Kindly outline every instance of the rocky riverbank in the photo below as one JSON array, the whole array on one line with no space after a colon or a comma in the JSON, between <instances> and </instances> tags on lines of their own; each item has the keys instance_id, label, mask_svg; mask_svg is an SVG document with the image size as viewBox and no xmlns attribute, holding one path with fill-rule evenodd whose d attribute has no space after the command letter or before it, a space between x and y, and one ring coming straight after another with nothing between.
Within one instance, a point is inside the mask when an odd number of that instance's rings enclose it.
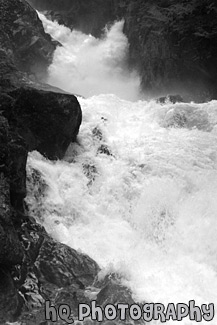
<instances>
[{"instance_id":1,"label":"rocky riverbank","mask_svg":"<svg viewBox=\"0 0 217 325\"><path fill-rule=\"evenodd\" d=\"M39 82L46 76L46 69L51 62L53 53L57 44L50 36L45 33L35 10L25 0L0 0L0 25L1 29L0 44L0 155L0 298L0 324L4 324L18 320L23 325L50 324L45 318L44 306L45 300L50 300L57 306L62 303L68 303L71 307L75 318L79 302L89 303L92 296L87 295L89 285L95 288L88 291L95 292L95 298L99 297L99 304L103 304L108 299L112 300L121 290L123 300L132 301L130 290L121 285L117 276L109 277L100 284L96 277L99 271L99 266L89 257L53 240L39 224L33 218L28 216L28 211L24 203L26 192L26 164L29 151L37 150L47 158L52 159L61 159L70 143L76 140L82 118L81 109L76 97L61 90ZM34 174L35 179L40 180L40 175ZM64 324L61 320L54 324Z\"/></svg>"}]
</instances>

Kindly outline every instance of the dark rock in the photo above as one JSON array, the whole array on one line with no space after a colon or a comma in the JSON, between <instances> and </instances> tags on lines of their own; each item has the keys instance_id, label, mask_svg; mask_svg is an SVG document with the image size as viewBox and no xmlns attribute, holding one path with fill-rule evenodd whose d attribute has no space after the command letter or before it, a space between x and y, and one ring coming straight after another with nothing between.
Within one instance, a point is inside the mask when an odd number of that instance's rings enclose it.
<instances>
[{"instance_id":1,"label":"dark rock","mask_svg":"<svg viewBox=\"0 0 217 325\"><path fill-rule=\"evenodd\" d=\"M75 140L78 133L81 121L81 109L76 97L69 94L58 93L53 91L48 91L32 88L22 87L9 93L15 100L13 107L13 117L12 122L17 131L27 143L29 151L36 150L51 159L62 158L69 144Z\"/></svg>"},{"instance_id":2,"label":"dark rock","mask_svg":"<svg viewBox=\"0 0 217 325\"><path fill-rule=\"evenodd\" d=\"M93 284L97 287L100 287L101 289L97 295L96 301L98 305L104 308L105 308L106 305L111 304L116 305L121 303L126 304L130 306L137 303L135 301L132 297L132 293L130 289L123 285L121 281L121 277L117 274L111 273L113 274L108 274L104 279L100 281L96 280ZM144 324L146 323L142 320L134 321L130 318L129 313L126 314L126 319L124 322L120 320L120 314L118 315L117 320L115 324L131 323L132 324ZM102 323L107 324L106 320Z\"/></svg>"},{"instance_id":3,"label":"dark rock","mask_svg":"<svg viewBox=\"0 0 217 325\"><path fill-rule=\"evenodd\" d=\"M0 268L0 324L5 324L7 320L8 321L14 321L21 308L22 308L23 302L22 298L17 291L13 280L10 273L6 268L2 268L1 270Z\"/></svg>"},{"instance_id":4,"label":"dark rock","mask_svg":"<svg viewBox=\"0 0 217 325\"><path fill-rule=\"evenodd\" d=\"M156 103L164 104L168 102L170 102L174 104L178 102L184 102L183 98L179 95L169 95L161 97L156 100L158 102Z\"/></svg>"},{"instance_id":5,"label":"dark rock","mask_svg":"<svg viewBox=\"0 0 217 325\"><path fill-rule=\"evenodd\" d=\"M35 10L24 0L0 0L0 24L1 30L0 41L1 45L0 49L3 55L6 54L7 62L11 64L10 68L8 65L7 69L15 70L16 68L40 78L46 76L46 69L51 62L53 53L56 47L56 43L52 41L50 35L46 34Z\"/></svg>"},{"instance_id":6,"label":"dark rock","mask_svg":"<svg viewBox=\"0 0 217 325\"><path fill-rule=\"evenodd\" d=\"M41 221L39 222L44 222L45 218L44 217L45 213L43 204L45 195L48 188L48 186L46 182L40 172L37 170L28 166L27 181L26 183L28 192L31 193L32 197L34 197L34 201L37 203L35 205L31 205L31 213L30 211L30 207L28 204L28 213L32 215L39 220Z\"/></svg>"},{"instance_id":7,"label":"dark rock","mask_svg":"<svg viewBox=\"0 0 217 325\"><path fill-rule=\"evenodd\" d=\"M39 278L41 283L44 284L48 282L57 286L58 287L66 287L72 284L78 285L80 289L84 289L84 288L92 283L95 277L99 270L99 268L95 262L90 258L86 255L81 254L71 248L68 247L49 238L44 240L40 250L39 254L35 263L37 268L37 272L39 272Z\"/></svg>"},{"instance_id":8,"label":"dark rock","mask_svg":"<svg viewBox=\"0 0 217 325\"><path fill-rule=\"evenodd\" d=\"M112 156L112 154L110 150L107 145L104 144L100 145L100 146L97 151L98 154L104 154L110 156Z\"/></svg>"},{"instance_id":9,"label":"dark rock","mask_svg":"<svg viewBox=\"0 0 217 325\"><path fill-rule=\"evenodd\" d=\"M85 290L80 289L77 285L77 288L75 285L71 285L66 288L60 289L57 294L54 301L55 306L58 308L59 305L63 303L69 305L73 313L73 317L75 320L77 316L78 318L78 306L80 303L89 304L90 304L90 299L88 298L86 293Z\"/></svg>"},{"instance_id":10,"label":"dark rock","mask_svg":"<svg viewBox=\"0 0 217 325\"><path fill-rule=\"evenodd\" d=\"M23 211L23 206L22 201L26 195L26 165L28 152L26 143L24 139L18 134L13 131L10 131L11 136L11 140L9 144L10 156L10 197L12 206L16 209Z\"/></svg>"},{"instance_id":11,"label":"dark rock","mask_svg":"<svg viewBox=\"0 0 217 325\"><path fill-rule=\"evenodd\" d=\"M182 93L189 100L205 101L217 97L216 85L217 75L216 63L217 57L217 23L215 17L216 15L217 5L214 0L199 1L194 0L187 4L185 0L179 1L175 0L171 1L146 1L140 0L136 1L133 0L126 2L122 10L122 15L125 16L125 32L128 37L130 45L129 54L129 58L131 66L136 67L141 75L143 89L154 95L159 92L166 92L170 91Z\"/></svg>"},{"instance_id":12,"label":"dark rock","mask_svg":"<svg viewBox=\"0 0 217 325\"><path fill-rule=\"evenodd\" d=\"M88 163L82 165L83 167L83 171L85 175L86 175L89 180L89 181L88 185L92 185L92 184L94 181L98 173L97 170L96 166Z\"/></svg>"},{"instance_id":13,"label":"dark rock","mask_svg":"<svg viewBox=\"0 0 217 325\"><path fill-rule=\"evenodd\" d=\"M95 277L99 270L98 265L90 258L86 255L79 253L73 249L50 238L42 226L27 220L22 226L19 232L22 239L23 246L25 247L25 258L21 268L12 274L16 279L16 285L21 293L25 302L25 307L22 308L22 312L19 318L20 321L27 322L27 324L38 324L42 321L45 321L44 316L44 304L45 300L50 300L57 306L62 303L69 303L75 315L78 303L88 300L84 293L87 287L92 284Z\"/></svg>"},{"instance_id":14,"label":"dark rock","mask_svg":"<svg viewBox=\"0 0 217 325\"><path fill-rule=\"evenodd\" d=\"M103 135L101 130L97 127L95 127L92 131L92 133L94 137L95 138L100 141L104 140L103 139Z\"/></svg>"},{"instance_id":15,"label":"dark rock","mask_svg":"<svg viewBox=\"0 0 217 325\"><path fill-rule=\"evenodd\" d=\"M100 291L97 295L97 303L101 306L105 307L108 304L112 304L116 305L121 302L122 303L127 303L131 305L131 304L136 303L135 302L132 297L132 292L126 286L122 285L121 281L121 277L120 277L116 274L109 274L102 280L104 281L97 281L93 284L97 287L101 287Z\"/></svg>"},{"instance_id":16,"label":"dark rock","mask_svg":"<svg viewBox=\"0 0 217 325\"><path fill-rule=\"evenodd\" d=\"M9 126L6 119L0 116L0 180L0 265L12 265L23 262L22 261L24 254L23 249L13 225L12 219L12 215L10 195L10 171L11 169L9 157L10 157L10 145Z\"/></svg>"}]
</instances>

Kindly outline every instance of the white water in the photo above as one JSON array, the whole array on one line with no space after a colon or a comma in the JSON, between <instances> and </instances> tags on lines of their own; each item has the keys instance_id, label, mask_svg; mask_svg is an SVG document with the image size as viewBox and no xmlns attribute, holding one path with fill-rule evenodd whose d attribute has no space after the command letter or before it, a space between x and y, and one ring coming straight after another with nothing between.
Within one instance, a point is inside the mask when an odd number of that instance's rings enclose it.
<instances>
[{"instance_id":1,"label":"white water","mask_svg":"<svg viewBox=\"0 0 217 325\"><path fill-rule=\"evenodd\" d=\"M195 300L197 305L213 303L217 306L217 219L216 215L217 207L217 101L204 104L167 104L162 106L153 101L148 102L140 101L134 103L120 99L114 95L101 95L79 100L83 111L83 120L78 139L79 144L71 144L64 161L49 162L36 152L29 154L27 171L31 180L32 169L39 170L48 187L43 197L37 198L37 187L30 182L27 200L32 215L37 217L51 235L58 240L91 256L102 268L102 276L108 272L115 271L120 273L124 282L132 289L135 299L140 301L186 303L190 300ZM189 122L188 128L166 128L174 110L184 111ZM95 167L95 179L91 181L84 169L87 164ZM96 153L101 144L107 145L113 156ZM93 131L96 127L102 132L103 140L98 139ZM180 322L185 325L196 324L187 318ZM216 324L215 319L208 324ZM173 324L177 322L167 322Z\"/></svg>"},{"instance_id":2,"label":"white water","mask_svg":"<svg viewBox=\"0 0 217 325\"><path fill-rule=\"evenodd\" d=\"M122 21L115 23L110 30L106 30L103 39L97 39L93 36L84 34L78 31L72 31L67 27L58 25L58 23L50 21L43 15L39 13L39 16L43 23L45 30L52 35L54 39L58 40L63 46L56 49L54 56L53 63L49 69L49 77L47 82L64 90L85 96L90 96L105 93L115 93L120 97L129 100L136 100L139 95L139 88L140 80L135 72L128 72L126 69L126 59L128 48L128 41L126 37L122 32L124 22Z\"/></svg>"}]
</instances>

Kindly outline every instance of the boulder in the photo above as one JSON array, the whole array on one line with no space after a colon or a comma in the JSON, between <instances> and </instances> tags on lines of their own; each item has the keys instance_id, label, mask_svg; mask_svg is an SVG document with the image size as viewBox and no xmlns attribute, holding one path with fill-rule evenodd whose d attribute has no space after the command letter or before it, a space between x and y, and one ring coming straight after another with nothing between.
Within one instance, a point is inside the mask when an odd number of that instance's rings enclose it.
<instances>
[{"instance_id":1,"label":"boulder","mask_svg":"<svg viewBox=\"0 0 217 325\"><path fill-rule=\"evenodd\" d=\"M12 220L13 216L13 212L11 208L10 191L10 179L11 175L10 170L14 168L11 166L10 155L10 143L9 126L6 119L0 116L0 181L0 265L5 265L9 266L17 264L22 262L24 255L24 251L22 246L20 242Z\"/></svg>"},{"instance_id":2,"label":"boulder","mask_svg":"<svg viewBox=\"0 0 217 325\"><path fill-rule=\"evenodd\" d=\"M70 142L75 141L78 133L81 122L81 109L76 97L72 95L68 94L49 91L27 87L21 87L9 93L14 99L12 110L13 112L10 120L15 130L26 142L29 151L37 150L42 154L50 159L62 158Z\"/></svg>"},{"instance_id":3,"label":"boulder","mask_svg":"<svg viewBox=\"0 0 217 325\"><path fill-rule=\"evenodd\" d=\"M98 272L99 268L97 264L91 258L86 255L79 253L75 250L60 243L56 242L50 237L45 238L41 247L35 263L41 284L44 286L47 282L53 284L59 288L63 287L67 287L73 284L78 286L80 289L84 289L87 286L92 284L94 279Z\"/></svg>"}]
</instances>

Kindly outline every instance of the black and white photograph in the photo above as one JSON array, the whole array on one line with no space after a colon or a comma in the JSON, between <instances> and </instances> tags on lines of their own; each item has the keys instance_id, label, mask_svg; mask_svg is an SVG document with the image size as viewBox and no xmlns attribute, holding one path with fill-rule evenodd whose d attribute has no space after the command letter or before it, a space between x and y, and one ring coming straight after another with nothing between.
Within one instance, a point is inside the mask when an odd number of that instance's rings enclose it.
<instances>
[{"instance_id":1,"label":"black and white photograph","mask_svg":"<svg viewBox=\"0 0 217 325\"><path fill-rule=\"evenodd\" d=\"M0 0L0 325L163 325L217 325L217 0Z\"/></svg>"}]
</instances>

